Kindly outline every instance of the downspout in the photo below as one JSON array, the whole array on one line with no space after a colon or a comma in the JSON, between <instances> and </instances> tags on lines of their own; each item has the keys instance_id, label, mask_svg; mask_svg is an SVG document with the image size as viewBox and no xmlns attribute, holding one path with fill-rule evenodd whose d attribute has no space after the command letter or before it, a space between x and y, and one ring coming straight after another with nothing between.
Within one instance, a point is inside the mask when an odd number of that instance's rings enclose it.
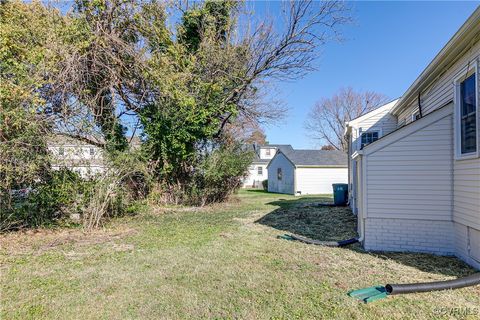
<instances>
[{"instance_id":1,"label":"downspout","mask_svg":"<svg viewBox=\"0 0 480 320\"><path fill-rule=\"evenodd\" d=\"M421 91L419 91L418 94L418 105L419 115L421 119L423 116L421 101Z\"/></svg>"},{"instance_id":2,"label":"downspout","mask_svg":"<svg viewBox=\"0 0 480 320\"><path fill-rule=\"evenodd\" d=\"M364 236L365 231L364 226L364 220L363 216L364 212L364 206L363 199L365 190L362 190L360 198L359 195L358 191L363 185L363 179L365 179L363 172L363 168L364 164L363 159L363 152L362 150L358 150L352 157L356 162L357 160L357 176L360 172L360 175L362 179L362 181L357 181L357 191L356 189L357 202L362 205L357 206L359 207L359 211L357 214L357 219L359 226L359 235L358 242L362 243L363 242L365 237ZM358 163L357 158L361 158L361 167L358 166Z\"/></svg>"}]
</instances>

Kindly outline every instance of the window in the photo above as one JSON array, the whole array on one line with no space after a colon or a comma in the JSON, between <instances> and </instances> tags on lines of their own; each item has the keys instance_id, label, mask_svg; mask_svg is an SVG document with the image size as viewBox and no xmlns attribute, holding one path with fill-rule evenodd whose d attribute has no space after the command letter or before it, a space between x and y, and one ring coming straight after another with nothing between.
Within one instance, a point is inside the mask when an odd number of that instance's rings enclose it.
<instances>
[{"instance_id":1,"label":"window","mask_svg":"<svg viewBox=\"0 0 480 320\"><path fill-rule=\"evenodd\" d=\"M260 176L263 175L263 167L262 166L258 166L257 169L258 176L259 174Z\"/></svg>"},{"instance_id":2,"label":"window","mask_svg":"<svg viewBox=\"0 0 480 320\"><path fill-rule=\"evenodd\" d=\"M419 111L415 111L417 112L412 113L412 118L411 120L412 122L417 120L420 119L420 115Z\"/></svg>"},{"instance_id":3,"label":"window","mask_svg":"<svg viewBox=\"0 0 480 320\"><path fill-rule=\"evenodd\" d=\"M59 155L63 156L64 154L64 148L63 147L59 147L58 152Z\"/></svg>"},{"instance_id":4,"label":"window","mask_svg":"<svg viewBox=\"0 0 480 320\"><path fill-rule=\"evenodd\" d=\"M459 83L458 94L458 107L457 111L459 116L459 128L460 132L459 136L460 148L460 154L463 155L475 153L477 152L477 112L476 89L476 75L474 73L467 78Z\"/></svg>"},{"instance_id":5,"label":"window","mask_svg":"<svg viewBox=\"0 0 480 320\"><path fill-rule=\"evenodd\" d=\"M266 149L266 155L270 156L271 154L271 153L270 149Z\"/></svg>"},{"instance_id":6,"label":"window","mask_svg":"<svg viewBox=\"0 0 480 320\"><path fill-rule=\"evenodd\" d=\"M95 151L93 147L89 148L89 151L90 155L94 155L95 153Z\"/></svg>"},{"instance_id":7,"label":"window","mask_svg":"<svg viewBox=\"0 0 480 320\"><path fill-rule=\"evenodd\" d=\"M282 175L283 177L282 173L282 169L281 168L277 168L277 178L278 180L282 180Z\"/></svg>"},{"instance_id":8,"label":"window","mask_svg":"<svg viewBox=\"0 0 480 320\"><path fill-rule=\"evenodd\" d=\"M379 139L379 135L377 131L373 131L371 132L365 132L361 134L361 149L365 148L363 147Z\"/></svg>"}]
</instances>

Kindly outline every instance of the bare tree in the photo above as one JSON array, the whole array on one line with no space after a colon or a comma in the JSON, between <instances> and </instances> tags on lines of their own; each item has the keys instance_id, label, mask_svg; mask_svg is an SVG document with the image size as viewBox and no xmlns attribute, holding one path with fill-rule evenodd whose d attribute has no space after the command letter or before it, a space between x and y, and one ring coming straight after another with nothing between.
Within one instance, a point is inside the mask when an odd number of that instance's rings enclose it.
<instances>
[{"instance_id":1,"label":"bare tree","mask_svg":"<svg viewBox=\"0 0 480 320\"><path fill-rule=\"evenodd\" d=\"M309 132L309 136L320 143L326 143L338 150L348 150L348 142L344 138L345 123L373 110L386 103L388 99L385 95L371 91L361 92L356 91L350 87L339 89L341 90L330 98L324 98L317 102L312 108L305 123L305 127Z\"/></svg>"},{"instance_id":2,"label":"bare tree","mask_svg":"<svg viewBox=\"0 0 480 320\"><path fill-rule=\"evenodd\" d=\"M238 39L236 46L244 47L243 56L236 56L237 61L244 61L243 75L236 73L235 86L225 99L225 103L235 103L238 107L238 112L242 117L261 122L275 121L282 117L286 110L282 104L277 101L269 101L264 98L270 94L275 82L294 80L301 78L316 69L315 63L320 53L319 47L328 41L341 39L337 26L351 22L349 10L343 1L328 1L293 0L283 2L281 21L264 17L260 22L254 24L253 19L246 19L250 24L246 26L239 24L237 33L231 32L232 41ZM228 113L222 116L223 120L219 133L231 119L232 114Z\"/></svg>"},{"instance_id":3,"label":"bare tree","mask_svg":"<svg viewBox=\"0 0 480 320\"><path fill-rule=\"evenodd\" d=\"M232 137L232 140L239 141L249 144L255 143L261 145L266 144L266 135L264 129L256 122L248 119L242 118L237 118L235 122L227 125L225 129L224 134Z\"/></svg>"}]
</instances>

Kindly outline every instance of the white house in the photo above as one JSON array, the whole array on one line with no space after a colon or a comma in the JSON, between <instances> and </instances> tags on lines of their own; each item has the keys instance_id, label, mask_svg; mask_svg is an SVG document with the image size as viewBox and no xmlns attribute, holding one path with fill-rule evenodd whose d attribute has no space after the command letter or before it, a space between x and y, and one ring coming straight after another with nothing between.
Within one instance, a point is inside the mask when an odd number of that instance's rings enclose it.
<instances>
[{"instance_id":1,"label":"white house","mask_svg":"<svg viewBox=\"0 0 480 320\"><path fill-rule=\"evenodd\" d=\"M56 170L63 168L67 168L78 173L84 178L92 177L104 172L106 168L106 162L104 159L104 149L98 145L103 144L103 140L90 137L91 143L60 134L56 134L51 136L48 140L47 147L52 156L52 168ZM140 146L140 140L136 137L130 138L130 148L135 149Z\"/></svg>"},{"instance_id":2,"label":"white house","mask_svg":"<svg viewBox=\"0 0 480 320\"><path fill-rule=\"evenodd\" d=\"M354 204L358 214L358 222L361 241L367 250L407 251L454 255L480 269L480 162L479 73L478 66L480 58L480 7L471 16L388 112L396 121L398 128L359 150L354 150L355 138L351 138L352 146L350 157L354 160L356 171L351 174L351 184L357 187ZM346 134L352 135L355 129L353 125Z\"/></svg>"},{"instance_id":3,"label":"white house","mask_svg":"<svg viewBox=\"0 0 480 320\"><path fill-rule=\"evenodd\" d=\"M260 145L253 144L248 146L254 153L254 158L249 168L248 176L244 179L243 184L243 188L258 188L262 187L262 183L264 180L268 180L268 173L267 166L270 161L275 155L277 151L281 149L287 152L294 149L289 145L280 145L276 144Z\"/></svg>"},{"instance_id":4,"label":"white house","mask_svg":"<svg viewBox=\"0 0 480 320\"><path fill-rule=\"evenodd\" d=\"M57 170L65 167L80 174L83 178L94 176L105 171L105 166L103 156L103 149L96 145L91 143L89 143L63 135L58 134L52 136L48 141L47 146L49 151L52 155L52 168Z\"/></svg>"},{"instance_id":5,"label":"white house","mask_svg":"<svg viewBox=\"0 0 480 320\"><path fill-rule=\"evenodd\" d=\"M350 156L348 161L349 173L349 203L354 213L357 213L356 203L358 186L354 184L357 181L353 178L357 173L356 161L352 159L351 155L359 150L361 150L367 145L375 141L397 129L397 119L390 112L394 106L398 101L398 99L386 104L372 111L346 123L346 129L345 133L348 140L349 149L348 152Z\"/></svg>"},{"instance_id":6,"label":"white house","mask_svg":"<svg viewBox=\"0 0 480 320\"><path fill-rule=\"evenodd\" d=\"M348 175L347 154L341 151L315 150L292 150L287 152L280 150L271 161L268 166L268 192L284 193L295 195L322 194L332 194L332 184L337 183L347 183L348 179Z\"/></svg>"}]
</instances>

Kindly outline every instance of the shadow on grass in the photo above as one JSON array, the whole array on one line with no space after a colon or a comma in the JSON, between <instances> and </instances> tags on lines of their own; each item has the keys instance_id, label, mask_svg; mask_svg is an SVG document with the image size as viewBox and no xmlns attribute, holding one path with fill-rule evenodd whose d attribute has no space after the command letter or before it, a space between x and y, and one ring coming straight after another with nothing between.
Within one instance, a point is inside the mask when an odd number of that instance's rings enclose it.
<instances>
[{"instance_id":1,"label":"shadow on grass","mask_svg":"<svg viewBox=\"0 0 480 320\"><path fill-rule=\"evenodd\" d=\"M290 200L285 200L281 199L266 204L279 207L256 221L257 223L271 227L286 233L291 233L323 241L337 241L357 237L357 219L352 213L349 207L338 207L320 206L321 203L332 203L331 197L306 197ZM345 247L346 250L352 250L359 253L385 260L392 260L403 265L413 267L425 272L435 273L450 276L462 277L474 273L475 270L457 258L440 256L430 254L414 253L372 252L368 252L363 249L360 244L356 244Z\"/></svg>"},{"instance_id":2,"label":"shadow on grass","mask_svg":"<svg viewBox=\"0 0 480 320\"><path fill-rule=\"evenodd\" d=\"M338 207L318 206L322 203L333 203L330 197L315 196L313 197L304 197L292 200L279 200L268 203L270 205L278 206L278 208L259 219L255 222L283 231L319 240L324 240L333 241L356 237L356 220L347 207Z\"/></svg>"},{"instance_id":3,"label":"shadow on grass","mask_svg":"<svg viewBox=\"0 0 480 320\"><path fill-rule=\"evenodd\" d=\"M243 189L247 192L256 193L268 194L270 195L272 194L267 191L262 189Z\"/></svg>"}]
</instances>

